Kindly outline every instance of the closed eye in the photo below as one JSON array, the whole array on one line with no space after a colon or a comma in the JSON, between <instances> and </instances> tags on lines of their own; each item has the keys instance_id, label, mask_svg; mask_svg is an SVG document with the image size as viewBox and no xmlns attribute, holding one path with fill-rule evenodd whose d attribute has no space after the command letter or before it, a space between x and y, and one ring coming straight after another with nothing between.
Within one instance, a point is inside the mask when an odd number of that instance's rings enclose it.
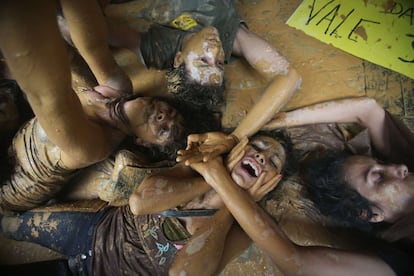
<instances>
[{"instance_id":1,"label":"closed eye","mask_svg":"<svg viewBox=\"0 0 414 276\"><path fill-rule=\"evenodd\" d=\"M377 184L381 183L381 182L384 178L384 171L380 170L374 170L376 171L372 171L370 174L371 181L375 184Z\"/></svg>"},{"instance_id":2,"label":"closed eye","mask_svg":"<svg viewBox=\"0 0 414 276\"><path fill-rule=\"evenodd\" d=\"M278 167L279 162L278 164L279 159L278 158L274 156L275 157L271 157L270 160L271 165L277 169Z\"/></svg>"}]
</instances>

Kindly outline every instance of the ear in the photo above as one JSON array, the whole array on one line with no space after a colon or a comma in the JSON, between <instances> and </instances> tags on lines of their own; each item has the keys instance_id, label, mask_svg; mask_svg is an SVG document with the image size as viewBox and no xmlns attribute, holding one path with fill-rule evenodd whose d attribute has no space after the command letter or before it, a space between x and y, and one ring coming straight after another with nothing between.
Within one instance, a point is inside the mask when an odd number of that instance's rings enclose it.
<instances>
[{"instance_id":1,"label":"ear","mask_svg":"<svg viewBox=\"0 0 414 276\"><path fill-rule=\"evenodd\" d=\"M369 222L376 223L382 222L384 219L384 212L380 209L376 207L372 207L372 216L373 217L369 218ZM364 220L368 220L367 212L362 212L360 216L360 218Z\"/></svg>"},{"instance_id":2,"label":"ear","mask_svg":"<svg viewBox=\"0 0 414 276\"><path fill-rule=\"evenodd\" d=\"M181 51L178 51L175 56L174 59L174 65L173 63L174 68L178 68L183 62L182 53Z\"/></svg>"},{"instance_id":3,"label":"ear","mask_svg":"<svg viewBox=\"0 0 414 276\"><path fill-rule=\"evenodd\" d=\"M376 207L372 207L373 214L369 221L374 223L378 223L384 221L384 216L385 218L384 212L380 209Z\"/></svg>"}]
</instances>

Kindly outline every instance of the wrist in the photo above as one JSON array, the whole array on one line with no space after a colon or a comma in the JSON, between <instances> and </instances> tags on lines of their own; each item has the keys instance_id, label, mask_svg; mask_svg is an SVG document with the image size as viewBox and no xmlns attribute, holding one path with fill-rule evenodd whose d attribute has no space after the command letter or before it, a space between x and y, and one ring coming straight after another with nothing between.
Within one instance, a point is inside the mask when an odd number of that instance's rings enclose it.
<instances>
[{"instance_id":1,"label":"wrist","mask_svg":"<svg viewBox=\"0 0 414 276\"><path fill-rule=\"evenodd\" d=\"M233 134L230 134L229 137L232 138L235 144L235 145L239 143L240 141L240 140L237 135Z\"/></svg>"}]
</instances>

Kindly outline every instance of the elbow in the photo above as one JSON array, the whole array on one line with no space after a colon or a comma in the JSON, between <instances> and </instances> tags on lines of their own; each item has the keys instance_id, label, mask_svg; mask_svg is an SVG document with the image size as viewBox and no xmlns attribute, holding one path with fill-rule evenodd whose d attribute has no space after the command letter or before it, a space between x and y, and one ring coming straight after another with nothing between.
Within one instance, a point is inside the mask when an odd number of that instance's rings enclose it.
<instances>
[{"instance_id":1,"label":"elbow","mask_svg":"<svg viewBox=\"0 0 414 276\"><path fill-rule=\"evenodd\" d=\"M378 110L383 108L377 103L376 99L368 97L364 97L364 102L365 108L371 111L374 111Z\"/></svg>"},{"instance_id":2,"label":"elbow","mask_svg":"<svg viewBox=\"0 0 414 276\"><path fill-rule=\"evenodd\" d=\"M294 91L296 91L300 86L302 82L302 78L298 71L293 67L289 67L288 72L288 76L290 80L291 80L294 86L293 92Z\"/></svg>"},{"instance_id":3,"label":"elbow","mask_svg":"<svg viewBox=\"0 0 414 276\"><path fill-rule=\"evenodd\" d=\"M385 110L377 103L376 99L368 97L363 97L362 100L360 107L357 114L358 119L358 123L366 127L368 127L373 118L380 118L384 117L385 113Z\"/></svg>"},{"instance_id":4,"label":"elbow","mask_svg":"<svg viewBox=\"0 0 414 276\"><path fill-rule=\"evenodd\" d=\"M129 198L129 206L131 211L133 215L137 216L138 215L142 215L142 209L143 209L141 205L141 196L139 192L134 192Z\"/></svg>"}]
</instances>

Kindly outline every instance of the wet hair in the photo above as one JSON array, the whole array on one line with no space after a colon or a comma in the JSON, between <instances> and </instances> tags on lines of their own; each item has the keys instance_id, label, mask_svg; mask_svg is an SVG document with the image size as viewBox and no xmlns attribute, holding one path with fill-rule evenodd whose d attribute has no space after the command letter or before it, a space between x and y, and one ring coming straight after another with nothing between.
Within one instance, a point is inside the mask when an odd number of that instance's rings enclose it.
<instances>
[{"instance_id":1,"label":"wet hair","mask_svg":"<svg viewBox=\"0 0 414 276\"><path fill-rule=\"evenodd\" d=\"M183 119L183 123L184 131L182 134L182 139L176 141L172 144L164 146L164 150L168 155L171 159L171 157L175 159L176 155L178 149L182 149L186 147L186 139L188 135L192 134L196 134L209 132L214 131L221 131L221 112L217 112L202 106L197 106L193 104L183 100L174 98L172 99L167 99L167 103L168 103L173 107L182 115Z\"/></svg>"},{"instance_id":2,"label":"wet hair","mask_svg":"<svg viewBox=\"0 0 414 276\"><path fill-rule=\"evenodd\" d=\"M129 119L126 114L124 108L124 103L144 96L137 94L133 94L131 95L114 98L106 104L109 110L109 114L110 118L116 121L121 121L121 123L125 125L129 125L130 123Z\"/></svg>"},{"instance_id":3,"label":"wet hair","mask_svg":"<svg viewBox=\"0 0 414 276\"><path fill-rule=\"evenodd\" d=\"M366 198L359 194L356 190L352 188L346 180L344 171L345 163L351 155L345 152L326 151L315 156L308 157L301 166L300 173L304 185L310 198L322 214L330 218L340 226L355 228L366 231L372 230L372 224L369 220L373 217L372 204Z\"/></svg>"},{"instance_id":4,"label":"wet hair","mask_svg":"<svg viewBox=\"0 0 414 276\"><path fill-rule=\"evenodd\" d=\"M272 138L280 143L284 149L286 158L284 165L280 173L283 175L283 178L286 178L290 176L295 172L297 168L296 164L297 164L298 157L296 153L293 149L293 145L290 138L285 129L276 129L278 130L264 131L259 131L249 139L251 141L256 138L262 136L266 136Z\"/></svg>"},{"instance_id":5,"label":"wet hair","mask_svg":"<svg viewBox=\"0 0 414 276\"><path fill-rule=\"evenodd\" d=\"M169 93L170 93L177 99L184 102L192 103L193 105L202 106L210 110L218 110L224 102L225 81L219 86L211 86L203 85L196 83L187 76L184 62L178 67L169 69L166 74L167 80L167 88Z\"/></svg>"},{"instance_id":6,"label":"wet hair","mask_svg":"<svg viewBox=\"0 0 414 276\"><path fill-rule=\"evenodd\" d=\"M18 110L19 115L18 126L19 127L25 122L34 117L34 114L28 102L24 93L19 86L15 80L7 79L0 79L0 90L4 93L10 95Z\"/></svg>"},{"instance_id":7,"label":"wet hair","mask_svg":"<svg viewBox=\"0 0 414 276\"><path fill-rule=\"evenodd\" d=\"M206 108L193 105L187 102L176 99L161 97L152 97L152 99L165 102L175 109L182 118L181 125L182 129L175 125L175 129L171 130L173 134L174 140L166 145L158 145L154 144L147 146L137 145L135 142L135 137L131 136L126 137L122 145L123 148L128 148L128 150L135 151L145 155L153 161L171 160L175 160L177 154L177 150L185 148L186 142L186 137L190 134L202 133L212 131L218 131L221 127L221 120L220 113L214 112ZM143 96L138 94L137 94L115 99L107 104L109 106L111 118L121 121L124 124L130 124L123 107L123 103Z\"/></svg>"},{"instance_id":8,"label":"wet hair","mask_svg":"<svg viewBox=\"0 0 414 276\"><path fill-rule=\"evenodd\" d=\"M261 136L264 136L272 138L281 144L285 152L285 157L286 159L280 172L284 176L277 185L276 188L269 192L260 200L259 204L265 209L265 203L270 199L274 198L277 188L282 186L285 180L296 172L297 168L298 155L294 149L293 150L293 145L289 136L286 129L279 129L275 130L265 131L260 131L256 133L256 134L249 138L249 142Z\"/></svg>"},{"instance_id":9,"label":"wet hair","mask_svg":"<svg viewBox=\"0 0 414 276\"><path fill-rule=\"evenodd\" d=\"M0 167L0 180L1 182L9 178L12 172L13 167L14 163L14 157L8 155L8 149L15 135L18 130L25 122L34 117L34 114L23 92L15 80L7 79L0 79L0 87L1 93L5 93L10 95L18 110L18 121L17 128L13 129L0 129L0 163L2 164Z\"/></svg>"}]
</instances>

